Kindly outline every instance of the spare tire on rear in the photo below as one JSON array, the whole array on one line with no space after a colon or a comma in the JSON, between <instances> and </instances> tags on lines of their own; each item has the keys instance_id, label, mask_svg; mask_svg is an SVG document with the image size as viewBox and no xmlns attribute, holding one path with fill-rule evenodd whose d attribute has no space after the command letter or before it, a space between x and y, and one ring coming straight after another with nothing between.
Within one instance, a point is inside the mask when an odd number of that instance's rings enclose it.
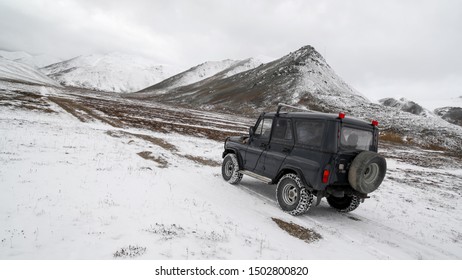
<instances>
[{"instance_id":1,"label":"spare tire on rear","mask_svg":"<svg viewBox=\"0 0 462 280\"><path fill-rule=\"evenodd\" d=\"M374 152L364 151L359 154L355 158L352 163L349 170L348 177L350 184L355 190L361 193L366 194L370 193L376 190L380 185L384 179L387 167L385 158L378 154Z\"/></svg>"}]
</instances>

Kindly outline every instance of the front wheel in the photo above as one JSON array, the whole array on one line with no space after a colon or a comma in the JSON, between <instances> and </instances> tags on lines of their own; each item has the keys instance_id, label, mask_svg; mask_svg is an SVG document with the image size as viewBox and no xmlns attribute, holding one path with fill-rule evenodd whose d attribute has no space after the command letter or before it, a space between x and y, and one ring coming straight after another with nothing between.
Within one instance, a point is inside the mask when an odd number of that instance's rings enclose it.
<instances>
[{"instance_id":1,"label":"front wheel","mask_svg":"<svg viewBox=\"0 0 462 280\"><path fill-rule=\"evenodd\" d=\"M300 215L308 211L312 204L313 200L313 196L311 192L305 188L299 176L295 174L285 174L279 181L276 191L276 196L278 203L282 210L283 210L294 216Z\"/></svg>"},{"instance_id":2,"label":"front wheel","mask_svg":"<svg viewBox=\"0 0 462 280\"><path fill-rule=\"evenodd\" d=\"M358 207L360 203L360 199L358 196L354 195L346 195L343 197L337 197L331 196L327 197L327 201L329 205L333 208L337 209L340 212L344 212L344 213L353 211L354 210Z\"/></svg>"},{"instance_id":3,"label":"front wheel","mask_svg":"<svg viewBox=\"0 0 462 280\"><path fill-rule=\"evenodd\" d=\"M222 176L224 180L231 184L237 184L242 180L243 174L239 173L239 165L238 160L235 154L231 153L227 154L223 160L222 167Z\"/></svg>"}]
</instances>

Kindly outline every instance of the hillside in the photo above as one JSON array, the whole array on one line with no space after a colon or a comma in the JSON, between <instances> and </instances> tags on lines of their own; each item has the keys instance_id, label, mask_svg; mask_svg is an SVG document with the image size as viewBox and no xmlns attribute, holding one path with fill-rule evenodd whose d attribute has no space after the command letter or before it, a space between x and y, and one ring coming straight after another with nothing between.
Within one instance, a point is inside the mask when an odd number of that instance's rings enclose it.
<instances>
[{"instance_id":1,"label":"hillside","mask_svg":"<svg viewBox=\"0 0 462 280\"><path fill-rule=\"evenodd\" d=\"M14 81L18 82L34 84L59 86L59 84L42 73L37 69L31 66L11 60L0 57L0 80Z\"/></svg>"},{"instance_id":2,"label":"hillside","mask_svg":"<svg viewBox=\"0 0 462 280\"><path fill-rule=\"evenodd\" d=\"M12 52L8 51L0 50L0 57L1 57L28 65L37 68L41 68L47 66L51 64L57 63L63 60L59 58L46 54L33 55L26 52L20 51Z\"/></svg>"},{"instance_id":3,"label":"hillside","mask_svg":"<svg viewBox=\"0 0 462 280\"><path fill-rule=\"evenodd\" d=\"M221 61L210 61L200 64L180 73L142 90L139 92L155 92L156 94L160 94L165 92L171 89L194 83L212 76L239 62L235 60L226 59Z\"/></svg>"},{"instance_id":4,"label":"hillside","mask_svg":"<svg viewBox=\"0 0 462 280\"><path fill-rule=\"evenodd\" d=\"M439 116L445 120L453 124L460 126L462 126L462 108L458 107L441 107L443 108L438 108L434 110L435 114Z\"/></svg>"},{"instance_id":5,"label":"hillside","mask_svg":"<svg viewBox=\"0 0 462 280\"><path fill-rule=\"evenodd\" d=\"M426 109L421 106L415 102L404 98L394 99L396 98L385 98L379 100L380 104L398 109L404 112L407 112L416 115L427 117L433 117L434 115L433 113Z\"/></svg>"},{"instance_id":6,"label":"hillside","mask_svg":"<svg viewBox=\"0 0 462 280\"><path fill-rule=\"evenodd\" d=\"M10 51L0 50L0 57L2 57L9 60L15 60L24 58L28 58L32 57L32 55L26 52L22 51Z\"/></svg>"},{"instance_id":7,"label":"hillside","mask_svg":"<svg viewBox=\"0 0 462 280\"><path fill-rule=\"evenodd\" d=\"M150 85L155 84L177 73L179 70L174 67L166 65L161 65L148 59L142 57L117 53L112 53L103 55L95 54L78 57L51 65L41 69L45 74L54 79L63 85L90 89L111 92L133 92L145 88Z\"/></svg>"},{"instance_id":8,"label":"hillside","mask_svg":"<svg viewBox=\"0 0 462 280\"><path fill-rule=\"evenodd\" d=\"M213 105L217 108L243 111L249 113L248 109L257 108L267 108L274 107L279 101L291 104L308 103L311 95L315 95L335 97L334 104L344 103L344 99L348 99L350 103L357 103L358 105L367 101L362 95L347 85L327 64L320 54L315 51L310 45L274 61L264 64L252 69L229 76L217 75L206 80L171 90L165 95L154 98L158 100L198 106L207 105Z\"/></svg>"},{"instance_id":9,"label":"hillside","mask_svg":"<svg viewBox=\"0 0 462 280\"><path fill-rule=\"evenodd\" d=\"M379 121L384 138L399 144L409 144L434 149L449 149L461 154L462 138L462 129L439 118L429 118L403 111L399 108L385 106L371 102L339 77L320 54L312 46L306 46L281 58L249 70L229 76L221 76L217 74L209 78L186 86L173 88L160 95L147 91L141 96L134 97L148 101L164 102L198 109L215 110L253 117L264 111L274 111L279 102L296 105L319 111L337 113L343 111L348 115L368 120L375 119Z\"/></svg>"}]
</instances>

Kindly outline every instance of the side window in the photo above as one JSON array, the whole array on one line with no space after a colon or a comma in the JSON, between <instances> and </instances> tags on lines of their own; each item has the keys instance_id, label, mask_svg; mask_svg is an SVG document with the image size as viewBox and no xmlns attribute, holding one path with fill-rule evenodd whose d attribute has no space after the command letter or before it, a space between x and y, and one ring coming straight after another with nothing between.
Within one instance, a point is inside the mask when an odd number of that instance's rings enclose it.
<instances>
[{"instance_id":1,"label":"side window","mask_svg":"<svg viewBox=\"0 0 462 280\"><path fill-rule=\"evenodd\" d=\"M269 138L270 136L272 124L272 118L264 118L259 124L255 132L255 136L256 136L260 138Z\"/></svg>"},{"instance_id":2,"label":"side window","mask_svg":"<svg viewBox=\"0 0 462 280\"><path fill-rule=\"evenodd\" d=\"M292 129L290 120L278 118L275 122L274 124L275 126L273 132L273 139L288 140L292 140L293 138L292 133Z\"/></svg>"},{"instance_id":3,"label":"side window","mask_svg":"<svg viewBox=\"0 0 462 280\"><path fill-rule=\"evenodd\" d=\"M310 145L311 146L320 147L322 143L322 137L324 133L324 122L318 121L305 120L296 121L296 126L295 124L296 129L297 141L298 144Z\"/></svg>"}]
</instances>

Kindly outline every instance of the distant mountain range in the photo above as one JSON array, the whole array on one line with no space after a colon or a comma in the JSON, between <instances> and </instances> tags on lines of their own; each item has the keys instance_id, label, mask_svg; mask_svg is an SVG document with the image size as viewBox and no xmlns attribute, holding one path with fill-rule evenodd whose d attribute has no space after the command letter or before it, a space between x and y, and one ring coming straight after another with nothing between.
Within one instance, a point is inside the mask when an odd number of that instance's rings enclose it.
<instances>
[{"instance_id":1,"label":"distant mountain range","mask_svg":"<svg viewBox=\"0 0 462 280\"><path fill-rule=\"evenodd\" d=\"M200 64L167 79L159 83L142 90L141 92L146 92L158 94L161 94L174 89L184 86L196 83L196 82L205 81L210 77L217 75L218 78L224 78L256 67L264 63L258 59L250 58L242 61L236 60L230 60L230 59L219 61L210 61Z\"/></svg>"},{"instance_id":2,"label":"distant mountain range","mask_svg":"<svg viewBox=\"0 0 462 280\"><path fill-rule=\"evenodd\" d=\"M0 50L0 57L2 57L9 60L13 60L36 68L40 68L48 65L62 61L62 59L57 57L51 56L46 54L32 55L28 53L21 51L15 52L11 52Z\"/></svg>"},{"instance_id":3,"label":"distant mountain range","mask_svg":"<svg viewBox=\"0 0 462 280\"><path fill-rule=\"evenodd\" d=\"M349 104L354 103L358 105L370 101L343 81L327 64L320 54L312 46L307 46L276 60L265 64L259 63L253 63L246 68L241 65L250 65L244 61L233 65L229 68L210 77L197 82L181 86L175 86L173 76L171 81L167 80L159 84L141 91L144 98L152 98L156 100L195 106L210 106L227 111L235 111L252 113L254 108L267 109L274 108L276 104L280 102L303 105L316 110L329 111L329 106L340 105L347 99ZM312 103L312 96L321 96L326 99L330 100L330 104ZM234 71L237 67L242 71ZM160 95L158 93L169 93Z\"/></svg>"},{"instance_id":4,"label":"distant mountain range","mask_svg":"<svg viewBox=\"0 0 462 280\"><path fill-rule=\"evenodd\" d=\"M420 105L413 101L409 100L405 98L401 98L397 99L393 98L385 98L378 101L383 105L386 106L396 108L402 111L410 113L415 115L426 116L434 116L434 114Z\"/></svg>"},{"instance_id":5,"label":"distant mountain range","mask_svg":"<svg viewBox=\"0 0 462 280\"><path fill-rule=\"evenodd\" d=\"M158 64L155 62L142 57L118 53L112 53L103 55L95 54L77 57L72 59L49 65L41 69L45 74L59 82L61 85L77 87L110 92L134 92L159 82L179 72L180 70L172 66Z\"/></svg>"}]
</instances>

